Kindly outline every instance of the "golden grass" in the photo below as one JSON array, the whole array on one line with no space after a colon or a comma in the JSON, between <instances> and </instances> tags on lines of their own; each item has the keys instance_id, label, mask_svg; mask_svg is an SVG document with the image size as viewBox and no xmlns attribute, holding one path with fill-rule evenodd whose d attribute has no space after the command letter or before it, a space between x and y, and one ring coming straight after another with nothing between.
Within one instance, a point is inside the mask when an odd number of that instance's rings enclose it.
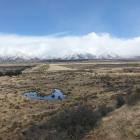
<instances>
[{"instance_id":1,"label":"golden grass","mask_svg":"<svg viewBox=\"0 0 140 140\"><path fill-rule=\"evenodd\" d=\"M115 62L100 63L101 64L96 63L96 68L93 63L82 63L78 64L74 63L48 64L39 64L35 67L29 69L24 72L20 75L11 77L5 76L0 77L0 111L1 109L0 118L0 138L5 140L6 139L12 139L16 140L23 139L28 139L24 133L26 129L29 136L31 131L28 131L31 126L40 126L44 122L48 123L48 120L50 120L58 113L68 108L72 107L76 107L80 104L87 104L91 106L93 110L103 105L108 106L114 107L114 105L118 96L123 96L125 99L127 95L132 93L134 87L140 85L140 79L139 62L132 62L125 64L127 62L116 62L115 67L111 65L103 65L105 64L111 64ZM80 138L82 139L86 139L93 140L91 139L104 140L102 139L110 140L114 139L127 140L135 140L139 139L139 128L138 130L140 119L139 109L139 104L137 104L132 107L125 105L111 113L102 120L97 126L97 128L91 129ZM63 101L52 102L35 100L30 100L22 96L24 92L32 90L36 90L45 95L49 94L54 88L58 88L63 90L67 98ZM41 136L46 135L46 133L37 127L35 127L35 131L39 132L34 134L38 137ZM62 136L65 137L66 136L63 132ZM54 129L53 131L58 131Z\"/></svg>"}]
</instances>

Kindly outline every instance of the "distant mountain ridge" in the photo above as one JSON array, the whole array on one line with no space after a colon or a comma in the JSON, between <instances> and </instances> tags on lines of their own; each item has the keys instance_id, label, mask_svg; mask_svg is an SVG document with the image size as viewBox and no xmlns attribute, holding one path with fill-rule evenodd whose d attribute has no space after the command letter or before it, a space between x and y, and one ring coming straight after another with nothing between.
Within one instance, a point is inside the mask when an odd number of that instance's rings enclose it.
<instances>
[{"instance_id":1,"label":"distant mountain ridge","mask_svg":"<svg viewBox=\"0 0 140 140\"><path fill-rule=\"evenodd\" d=\"M108 59L112 60L110 59L117 59L115 60L122 59L129 59L136 60L140 60L140 56L130 57L127 58L116 55L104 54L99 55L97 56L90 53L72 53L74 54L69 54L65 55L62 57L55 57L47 58L47 57L43 59L35 57L26 57L28 58L22 57L0 57L0 62L6 63L7 62L38 62L50 60L59 60L57 61L62 60L90 60L99 59L101 60Z\"/></svg>"}]
</instances>

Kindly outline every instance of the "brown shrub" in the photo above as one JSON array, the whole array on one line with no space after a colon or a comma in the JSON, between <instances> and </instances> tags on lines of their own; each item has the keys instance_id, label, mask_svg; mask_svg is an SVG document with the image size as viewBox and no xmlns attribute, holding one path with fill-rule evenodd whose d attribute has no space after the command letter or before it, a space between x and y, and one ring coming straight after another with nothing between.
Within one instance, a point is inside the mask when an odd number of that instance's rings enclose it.
<instances>
[{"instance_id":1,"label":"brown shrub","mask_svg":"<svg viewBox=\"0 0 140 140\"><path fill-rule=\"evenodd\" d=\"M139 100L140 102L140 87L136 86L133 91L133 93L128 96L127 100L127 104L130 105L135 105Z\"/></svg>"},{"instance_id":2,"label":"brown shrub","mask_svg":"<svg viewBox=\"0 0 140 140\"><path fill-rule=\"evenodd\" d=\"M64 139L69 140L81 140L84 135L89 131L94 129L96 126L96 125L100 120L100 119L112 110L110 107L103 106L96 109L93 109L92 106L85 104L76 106L66 108L62 111L59 112L55 115L50 118L47 122L43 122L39 124L35 125L24 131L23 136L28 140L37 140L42 138L48 140L60 140ZM44 133L46 134L44 137Z\"/></svg>"},{"instance_id":3,"label":"brown shrub","mask_svg":"<svg viewBox=\"0 0 140 140\"><path fill-rule=\"evenodd\" d=\"M125 100L123 96L119 95L118 97L117 95L116 102L117 100L116 107L118 108L125 104Z\"/></svg>"}]
</instances>

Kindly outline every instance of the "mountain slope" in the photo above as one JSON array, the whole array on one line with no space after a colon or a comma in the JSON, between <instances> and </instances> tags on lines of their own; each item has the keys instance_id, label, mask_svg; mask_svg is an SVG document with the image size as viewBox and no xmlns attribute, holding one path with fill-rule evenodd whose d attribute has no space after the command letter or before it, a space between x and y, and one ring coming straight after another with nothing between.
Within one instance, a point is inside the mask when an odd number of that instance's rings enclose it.
<instances>
[{"instance_id":1,"label":"mountain slope","mask_svg":"<svg viewBox=\"0 0 140 140\"><path fill-rule=\"evenodd\" d=\"M107 59L125 59L140 60L140 56L136 56L132 58L133 57L122 57L115 54L109 55L111 54L106 54L94 55L90 53L70 53L63 56L59 57L56 56L54 57L47 57L47 54L46 57L42 58L32 57L25 58L27 57L21 57L17 56L11 57L0 57L0 62L37 62L51 60L85 60L100 59L102 60Z\"/></svg>"}]
</instances>

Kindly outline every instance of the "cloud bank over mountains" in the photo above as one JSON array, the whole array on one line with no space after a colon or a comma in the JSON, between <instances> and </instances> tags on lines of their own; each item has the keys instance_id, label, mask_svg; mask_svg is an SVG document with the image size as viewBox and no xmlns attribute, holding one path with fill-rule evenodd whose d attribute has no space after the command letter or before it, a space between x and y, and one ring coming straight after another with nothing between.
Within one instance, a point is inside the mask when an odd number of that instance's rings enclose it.
<instances>
[{"instance_id":1,"label":"cloud bank over mountains","mask_svg":"<svg viewBox=\"0 0 140 140\"><path fill-rule=\"evenodd\" d=\"M96 57L109 55L112 56L119 56L125 58L131 58L136 56L140 56L140 37L138 37L126 39L114 37L107 33L95 34L97 33L93 32L88 34L80 36L72 36L67 35L61 36L54 35L46 36L24 36L8 34L0 34L0 57L21 57L25 59L36 58L44 59L53 58L62 58L68 55L89 53L96 56Z\"/></svg>"}]
</instances>

